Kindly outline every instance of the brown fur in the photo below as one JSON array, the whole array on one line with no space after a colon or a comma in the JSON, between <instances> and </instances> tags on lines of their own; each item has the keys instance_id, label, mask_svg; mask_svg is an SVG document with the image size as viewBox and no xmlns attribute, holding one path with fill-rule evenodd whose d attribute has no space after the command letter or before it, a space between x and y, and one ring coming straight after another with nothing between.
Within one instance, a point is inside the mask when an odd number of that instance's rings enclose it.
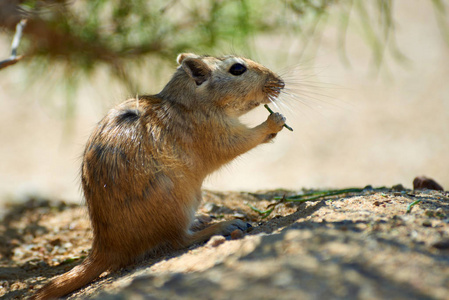
<instances>
[{"instance_id":1,"label":"brown fur","mask_svg":"<svg viewBox=\"0 0 449 300\"><path fill-rule=\"evenodd\" d=\"M282 129L285 119L279 113L271 114L266 121L254 128L248 128L239 122L238 117L260 104L269 102L269 97L276 97L283 87L283 81L268 69L247 59L232 56L219 58L182 53L178 58L179 67L168 84L159 94L131 99L113 108L98 125L86 145L82 166L82 184L94 233L91 253L82 264L51 281L34 295L33 299L47 299L60 297L89 283L104 271L117 269L132 263L150 251L162 247L177 249L205 241L215 234L228 234L236 228L246 229L246 224L239 220L235 220L218 223L196 232L190 230L196 210L201 200L201 185L206 176L238 156L261 144L270 140ZM229 69L236 61L247 66L247 71L238 77L229 73Z\"/></svg>"}]
</instances>

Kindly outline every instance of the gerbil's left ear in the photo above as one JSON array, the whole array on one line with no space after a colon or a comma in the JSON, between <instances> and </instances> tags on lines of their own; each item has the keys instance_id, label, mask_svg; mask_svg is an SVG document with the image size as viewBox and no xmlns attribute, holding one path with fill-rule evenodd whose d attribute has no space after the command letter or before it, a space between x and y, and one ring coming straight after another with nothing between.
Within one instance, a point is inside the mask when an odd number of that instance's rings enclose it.
<instances>
[{"instance_id":1,"label":"gerbil's left ear","mask_svg":"<svg viewBox=\"0 0 449 300\"><path fill-rule=\"evenodd\" d=\"M190 57L198 58L198 56L192 53L180 53L177 57L176 62L177 60L178 65L181 65L182 62L185 58Z\"/></svg>"},{"instance_id":2,"label":"gerbil's left ear","mask_svg":"<svg viewBox=\"0 0 449 300\"><path fill-rule=\"evenodd\" d=\"M195 82L198 86L200 85L207 80L208 80L211 74L211 70L207 64L199 58L188 56L186 57L181 57L181 66L185 71ZM183 55L182 53L179 57L178 55L178 60L180 60L180 56Z\"/></svg>"}]
</instances>

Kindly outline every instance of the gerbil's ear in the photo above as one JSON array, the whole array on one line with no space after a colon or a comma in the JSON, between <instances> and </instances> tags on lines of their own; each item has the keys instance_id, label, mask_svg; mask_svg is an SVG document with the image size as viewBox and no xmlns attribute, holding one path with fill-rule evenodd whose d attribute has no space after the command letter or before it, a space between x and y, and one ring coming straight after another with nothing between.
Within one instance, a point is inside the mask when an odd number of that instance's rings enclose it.
<instances>
[{"instance_id":1,"label":"gerbil's ear","mask_svg":"<svg viewBox=\"0 0 449 300\"><path fill-rule=\"evenodd\" d=\"M176 62L177 60L178 65L181 65L182 61L187 57L196 57L194 58L198 57L198 56L192 53L180 53L177 57L177 58Z\"/></svg>"},{"instance_id":2,"label":"gerbil's ear","mask_svg":"<svg viewBox=\"0 0 449 300\"><path fill-rule=\"evenodd\" d=\"M182 67L189 76L194 80L197 85L201 85L204 82L210 77L211 71L211 70L207 64L199 58L197 58L189 56L189 57L182 58L181 65Z\"/></svg>"}]
</instances>

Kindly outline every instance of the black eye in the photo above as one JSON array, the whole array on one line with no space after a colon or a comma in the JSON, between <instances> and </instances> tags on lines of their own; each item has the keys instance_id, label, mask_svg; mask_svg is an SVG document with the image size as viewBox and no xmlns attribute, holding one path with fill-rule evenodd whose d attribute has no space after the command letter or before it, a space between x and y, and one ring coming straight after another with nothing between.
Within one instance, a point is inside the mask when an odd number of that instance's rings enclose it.
<instances>
[{"instance_id":1,"label":"black eye","mask_svg":"<svg viewBox=\"0 0 449 300\"><path fill-rule=\"evenodd\" d=\"M237 64L232 65L229 71L232 75L238 76L243 74L247 69L245 66L239 63L235 63Z\"/></svg>"}]
</instances>

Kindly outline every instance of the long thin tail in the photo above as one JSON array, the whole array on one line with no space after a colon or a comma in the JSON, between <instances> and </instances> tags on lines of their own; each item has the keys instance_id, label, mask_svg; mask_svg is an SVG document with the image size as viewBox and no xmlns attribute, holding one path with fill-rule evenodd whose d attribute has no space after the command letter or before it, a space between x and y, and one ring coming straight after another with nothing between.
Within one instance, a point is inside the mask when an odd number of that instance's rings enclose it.
<instances>
[{"instance_id":1,"label":"long thin tail","mask_svg":"<svg viewBox=\"0 0 449 300\"><path fill-rule=\"evenodd\" d=\"M108 269L107 264L100 259L96 259L89 255L82 263L68 272L61 275L52 280L36 292L30 299L37 300L52 299L56 299L84 286L99 276L100 274Z\"/></svg>"}]
</instances>

